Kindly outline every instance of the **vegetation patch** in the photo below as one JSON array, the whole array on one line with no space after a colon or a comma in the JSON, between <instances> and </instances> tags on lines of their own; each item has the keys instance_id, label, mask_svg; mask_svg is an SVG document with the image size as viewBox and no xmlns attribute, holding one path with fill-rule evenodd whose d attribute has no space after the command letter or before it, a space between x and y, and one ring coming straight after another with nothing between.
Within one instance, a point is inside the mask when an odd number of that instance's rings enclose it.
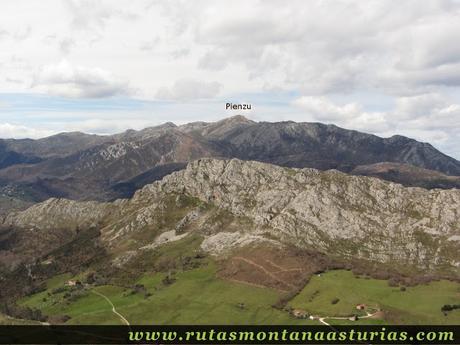
<instances>
[{"instance_id":1,"label":"vegetation patch","mask_svg":"<svg viewBox=\"0 0 460 345\"><path fill-rule=\"evenodd\" d=\"M445 305L457 304L460 291L460 285L454 282L446 281L434 281L426 284L409 287L401 289L397 286L393 287L389 285L388 281L375 279L357 279L352 272L344 270L336 270L313 276L303 290L288 304L293 308L303 309L314 315L325 316L338 316L345 317L353 315L365 316L369 313L374 313L381 310L381 315L387 323L420 324L458 324L460 320L460 310L453 310L444 314L440 309ZM363 305L362 309L357 307Z\"/></svg>"},{"instance_id":2,"label":"vegetation patch","mask_svg":"<svg viewBox=\"0 0 460 345\"><path fill-rule=\"evenodd\" d=\"M217 265L211 260L208 265L195 269L175 273L176 281L172 284L164 284L165 273L146 273L134 284L142 287L142 291L131 293L128 289L118 286L109 286L89 287L85 290L85 294L77 300L66 303L62 296L51 296L52 302L43 305L39 296L32 296L20 302L24 305L42 309L43 313L51 316L60 315L67 315L71 317L67 322L73 324L121 324L121 320L112 312L112 308L104 298L92 292L93 289L109 298L119 312L133 324L211 324L215 323L226 324L291 324L313 322L306 320L297 320L287 313L276 309L271 306L279 298L279 294L276 290L265 288L258 288L216 278ZM144 290L148 292L147 298Z\"/></svg>"}]
</instances>

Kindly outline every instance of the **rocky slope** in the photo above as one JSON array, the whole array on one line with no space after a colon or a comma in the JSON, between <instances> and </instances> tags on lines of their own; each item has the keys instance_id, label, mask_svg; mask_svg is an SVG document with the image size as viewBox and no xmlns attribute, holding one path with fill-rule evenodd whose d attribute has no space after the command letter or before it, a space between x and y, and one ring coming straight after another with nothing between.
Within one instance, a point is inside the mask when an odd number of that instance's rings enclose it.
<instances>
[{"instance_id":1,"label":"rocky slope","mask_svg":"<svg viewBox=\"0 0 460 345\"><path fill-rule=\"evenodd\" d=\"M436 188L449 189L455 188L460 189L460 177L446 175L437 171L420 168L412 165L399 163L382 162L368 165L360 165L354 168L350 173L355 175L370 176L377 177L389 181L400 183L406 186L415 186L430 189Z\"/></svg>"},{"instance_id":2,"label":"rocky slope","mask_svg":"<svg viewBox=\"0 0 460 345\"><path fill-rule=\"evenodd\" d=\"M63 197L78 200L92 200L107 201L122 197L130 197L138 189L161 178L166 174L182 168L189 161L202 157L233 158L265 162L284 166L301 168L308 167L322 170L333 169L359 174L363 172L362 167L385 162L392 164L406 164L426 170L429 175L437 172L449 175L460 175L460 162L439 152L430 145L400 136L385 138L317 123L278 122L274 123L250 121L240 115L213 123L198 122L179 126L170 123L137 131L131 130L113 136L96 136L79 133L66 133L39 140L5 140L0 148L0 186L9 186L14 190L27 191L27 201L42 201L50 197ZM425 183L425 177L406 168L404 179L400 181L391 174L379 173L369 175L417 186L451 188L453 184L435 183ZM21 195L10 195L21 200Z\"/></svg>"},{"instance_id":3,"label":"rocky slope","mask_svg":"<svg viewBox=\"0 0 460 345\"><path fill-rule=\"evenodd\" d=\"M38 157L42 159L61 156L65 156L111 140L110 136L105 136L91 135L79 132L67 132L36 140L28 139L10 139L2 140L8 149L24 155Z\"/></svg>"},{"instance_id":4,"label":"rocky slope","mask_svg":"<svg viewBox=\"0 0 460 345\"><path fill-rule=\"evenodd\" d=\"M3 140L0 140L0 169L19 164L31 164L40 162L42 160L39 156L29 155L12 150Z\"/></svg>"},{"instance_id":5,"label":"rocky slope","mask_svg":"<svg viewBox=\"0 0 460 345\"><path fill-rule=\"evenodd\" d=\"M420 188L408 188L374 178L353 176L336 171L323 172L313 169L283 168L269 164L236 160L201 159L190 163L187 167L139 190L132 199L123 199L110 203L82 203L59 199L54 199L6 217L3 222L3 229L34 229L29 235L40 234L43 243L50 237L48 252L53 245L53 237L41 235L54 233L61 228L71 234L96 225L100 230L100 240L118 265L122 265L143 251L152 250L166 241L174 241L194 232L204 237L203 248L220 254L250 243L263 243L318 250L330 256L345 259L364 259L398 266L415 267L429 271L441 270L458 277L460 264L460 190L428 190ZM4 252L16 251L4 240L2 247Z\"/></svg>"},{"instance_id":6,"label":"rocky slope","mask_svg":"<svg viewBox=\"0 0 460 345\"><path fill-rule=\"evenodd\" d=\"M123 182L130 183L130 179L156 168L178 162L185 162L201 157L218 155L212 150L212 145L204 144L186 134L180 132L169 126L160 126L137 132L131 131L113 136L101 144L67 155L53 157L36 164L25 164L10 166L0 171L0 183L4 185L11 184L31 190L36 197L36 201L41 201L51 197L64 197L79 200L109 200L117 196L123 196L118 191L118 183ZM151 174L152 179L159 178ZM160 173L160 177L165 176Z\"/></svg>"},{"instance_id":7,"label":"rocky slope","mask_svg":"<svg viewBox=\"0 0 460 345\"><path fill-rule=\"evenodd\" d=\"M351 130L347 130L333 125L326 125L319 123L297 123L292 121L271 123L267 122L255 122L239 117L207 125L194 132L199 134L223 148L227 156L241 159L262 161L284 166L297 167L310 167L323 170L330 169L336 169L347 172L355 166L380 162L392 162L405 163L419 167L442 172L449 175L460 175L460 162L439 152L428 143L423 143L401 136L395 136L388 138L382 138L372 135Z\"/></svg>"}]
</instances>

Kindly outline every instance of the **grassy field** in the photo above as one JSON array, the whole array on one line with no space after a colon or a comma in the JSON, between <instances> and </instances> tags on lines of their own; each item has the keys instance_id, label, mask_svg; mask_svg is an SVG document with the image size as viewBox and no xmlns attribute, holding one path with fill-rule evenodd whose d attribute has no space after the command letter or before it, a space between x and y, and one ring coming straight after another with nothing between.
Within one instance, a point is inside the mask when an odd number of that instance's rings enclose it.
<instances>
[{"instance_id":1,"label":"grassy field","mask_svg":"<svg viewBox=\"0 0 460 345\"><path fill-rule=\"evenodd\" d=\"M150 296L146 297L144 293L134 293L130 290L115 286L99 286L94 289L108 297L116 307L117 311L127 318L131 324L275 324L291 324L300 323L304 324L311 321L295 319L285 312L274 309L271 305L276 302L279 297L278 292L274 290L254 287L222 280L215 277L216 266L211 262L206 266L176 274L176 282L170 285L162 284L164 274L145 275L136 283L144 285ZM46 315L67 315L72 316L68 323L79 324L120 324L121 320L111 311L111 307L106 300L89 290L82 291L82 296L74 301L70 302L64 299L64 292L48 296L48 290L21 300L20 304L41 309ZM58 277L47 285L52 289L58 286ZM239 307L242 302L244 307Z\"/></svg>"},{"instance_id":2,"label":"grassy field","mask_svg":"<svg viewBox=\"0 0 460 345\"><path fill-rule=\"evenodd\" d=\"M275 309L271 306L281 297L276 290L260 288L230 282L216 278L216 265L211 261L205 266L176 274L176 281L168 286L163 283L165 273L145 274L136 283L145 286L145 291L135 293L133 290L111 285L92 287L79 291L76 299L64 298L70 288L61 289L69 276L65 275L58 276L48 281L47 290L20 300L21 305L40 309L49 316L66 315L72 317L67 323L76 324L119 324L123 322L113 313L108 302L92 290L96 290L109 298L119 312L133 324L315 324L319 321L295 319L286 312ZM408 287L403 292L397 287L390 287L386 281L373 279L356 278L350 271L337 270L314 276L302 291L288 305L294 308L303 309L314 315L323 316L347 316L351 314L365 315L367 312L358 312L354 306L361 303L366 304L370 313L378 309L385 311L385 319L361 319L357 322L331 319L326 320L332 324L380 324L384 323L411 324L460 324L460 310L449 312L446 317L439 309L445 304L458 304L460 293L460 284L445 281L433 282L427 285ZM51 293L61 287L59 293ZM331 303L335 299L339 299L337 303Z\"/></svg>"},{"instance_id":3,"label":"grassy field","mask_svg":"<svg viewBox=\"0 0 460 345\"><path fill-rule=\"evenodd\" d=\"M339 270L328 272L319 276L314 276L302 291L289 303L291 307L303 309L313 314L324 316L343 316L360 313L356 309L356 304L366 304L370 311L380 308L384 311L387 323L434 324L460 324L460 310L450 312L446 317L440 310L444 304L458 304L460 300L460 285L456 283L445 281L432 282L427 285L421 285L413 287L407 287L405 291L401 291L399 287L390 287L387 281L372 279L356 278L350 271ZM360 323L375 323L376 320L359 320ZM331 320L331 323L347 323L340 320ZM331 303L335 299L340 299L336 304ZM365 311L359 314L365 315Z\"/></svg>"},{"instance_id":4,"label":"grassy field","mask_svg":"<svg viewBox=\"0 0 460 345\"><path fill-rule=\"evenodd\" d=\"M70 316L69 324L122 324L120 317L113 313L111 305L94 291L101 293L110 299L118 311L132 324L318 324L318 320L297 320L286 312L271 307L281 296L277 290L230 282L216 277L217 265L211 258L194 260L200 267L191 269L179 264L172 284L164 284L165 273L145 273L140 276L131 274L118 276L112 284L78 289L65 286L65 282L71 278L83 279L67 275L60 275L48 280L46 290L20 300L18 304L40 309L47 316ZM387 281L373 279L357 278L350 271L338 270L314 276L301 292L288 303L290 307L304 310L317 316L347 316L353 314L366 315L366 311L358 312L355 305L362 303L367 305L369 313L381 308L386 315L379 315L380 319L359 319L358 324L406 323L417 324L460 324L460 310L449 312L446 317L440 310L444 304L458 304L460 300L460 284L442 281L407 288L402 292L399 287L390 287ZM133 265L148 270L161 260L174 261L196 254L202 239L190 236L179 241L165 245L139 258ZM328 319L331 324L357 323L353 321ZM136 291L127 287L142 284L142 289ZM333 299L338 299L337 303L332 303Z\"/></svg>"}]
</instances>

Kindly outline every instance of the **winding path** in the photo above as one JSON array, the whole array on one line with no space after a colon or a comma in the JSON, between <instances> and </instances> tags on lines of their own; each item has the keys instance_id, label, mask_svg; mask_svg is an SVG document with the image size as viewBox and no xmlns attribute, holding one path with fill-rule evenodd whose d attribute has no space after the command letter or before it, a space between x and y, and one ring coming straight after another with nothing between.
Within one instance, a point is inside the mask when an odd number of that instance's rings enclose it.
<instances>
[{"instance_id":1,"label":"winding path","mask_svg":"<svg viewBox=\"0 0 460 345\"><path fill-rule=\"evenodd\" d=\"M346 317L341 317L325 316L321 317L317 316L315 316L314 315L313 320L317 320L321 323L325 325L329 326L331 325L324 320L328 319L343 320L347 320L350 318ZM366 312L367 315L363 316L359 316L360 319L363 319L372 317L376 315L379 311L377 311L373 313Z\"/></svg>"},{"instance_id":2,"label":"winding path","mask_svg":"<svg viewBox=\"0 0 460 345\"><path fill-rule=\"evenodd\" d=\"M271 265L279 270L279 271L272 273L286 272L297 271L301 272L304 270L301 268L285 268L281 266L280 266L271 260L269 259L265 259L263 260L267 262Z\"/></svg>"},{"instance_id":3,"label":"winding path","mask_svg":"<svg viewBox=\"0 0 460 345\"><path fill-rule=\"evenodd\" d=\"M295 286L276 277L273 273L269 271L264 267L249 259L240 256L236 256L231 259L234 259L242 261L257 268L274 280L282 284L291 288L295 288Z\"/></svg>"},{"instance_id":4,"label":"winding path","mask_svg":"<svg viewBox=\"0 0 460 345\"><path fill-rule=\"evenodd\" d=\"M94 290L91 290L91 293L92 292L103 298L110 304L112 308L112 312L118 316L125 324L129 326L130 324L128 320L121 314L117 311L114 305L110 299L106 296L99 292Z\"/></svg>"}]
</instances>

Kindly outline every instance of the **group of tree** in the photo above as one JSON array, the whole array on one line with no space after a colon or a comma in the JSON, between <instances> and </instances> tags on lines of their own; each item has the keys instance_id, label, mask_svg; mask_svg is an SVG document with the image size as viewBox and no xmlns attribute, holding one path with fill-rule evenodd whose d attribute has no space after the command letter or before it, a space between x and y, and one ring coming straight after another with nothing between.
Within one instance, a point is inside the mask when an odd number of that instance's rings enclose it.
<instances>
[{"instance_id":1,"label":"group of tree","mask_svg":"<svg viewBox=\"0 0 460 345\"><path fill-rule=\"evenodd\" d=\"M454 310L459 309L460 309L460 304L456 304L450 305L451 304L446 304L441 307L441 311L445 314L448 314L446 313Z\"/></svg>"}]
</instances>

